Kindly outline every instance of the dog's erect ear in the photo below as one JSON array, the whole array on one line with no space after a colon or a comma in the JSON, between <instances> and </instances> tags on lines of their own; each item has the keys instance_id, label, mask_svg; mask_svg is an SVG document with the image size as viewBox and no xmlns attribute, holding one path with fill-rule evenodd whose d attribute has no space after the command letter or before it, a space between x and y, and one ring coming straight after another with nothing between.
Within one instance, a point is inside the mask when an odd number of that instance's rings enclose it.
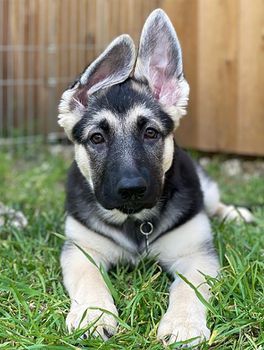
<instances>
[{"instance_id":1,"label":"dog's erect ear","mask_svg":"<svg viewBox=\"0 0 264 350\"><path fill-rule=\"evenodd\" d=\"M134 66L136 57L135 53L135 49L133 41L129 35L121 35L114 40L106 49L91 65L86 68L72 87L63 93L59 107L59 124L64 127L67 134L70 137L71 130L74 125L82 116L88 104L89 96L97 91L114 85L124 81L128 78Z\"/></svg>"},{"instance_id":2,"label":"dog's erect ear","mask_svg":"<svg viewBox=\"0 0 264 350\"><path fill-rule=\"evenodd\" d=\"M182 115L186 114L185 109L187 105L189 92L189 86L183 75L182 54L181 48L175 31L166 13L162 9L157 9L150 14L144 25L140 40L139 52L134 75L137 80L147 81L154 97L172 114L176 123Z\"/></svg>"},{"instance_id":3,"label":"dog's erect ear","mask_svg":"<svg viewBox=\"0 0 264 350\"><path fill-rule=\"evenodd\" d=\"M133 41L130 36L125 34L117 37L97 59L83 72L80 78L80 83L86 90L89 95L100 89L114 85L118 83L122 82L128 78L134 66L135 62L135 49Z\"/></svg>"}]
</instances>

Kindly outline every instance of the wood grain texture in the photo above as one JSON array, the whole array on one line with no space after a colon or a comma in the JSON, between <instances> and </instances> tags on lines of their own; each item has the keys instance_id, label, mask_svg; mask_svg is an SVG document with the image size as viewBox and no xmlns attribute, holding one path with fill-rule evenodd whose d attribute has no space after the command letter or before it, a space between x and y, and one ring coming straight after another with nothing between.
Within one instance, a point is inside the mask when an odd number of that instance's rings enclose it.
<instances>
[{"instance_id":1,"label":"wood grain texture","mask_svg":"<svg viewBox=\"0 0 264 350\"><path fill-rule=\"evenodd\" d=\"M236 142L237 94L237 35L238 20L237 11L237 1L221 0L204 0L199 3L198 15L199 17L198 34L198 63L197 67L198 81L198 88L197 109L199 122L197 126L199 148L206 150L229 150L230 145Z\"/></svg>"},{"instance_id":2,"label":"wood grain texture","mask_svg":"<svg viewBox=\"0 0 264 350\"><path fill-rule=\"evenodd\" d=\"M239 64L238 103L237 143L234 151L247 154L257 154L264 155L264 0L255 0L254 5L245 0L240 0L240 20L239 31L240 35L239 42Z\"/></svg>"}]
</instances>

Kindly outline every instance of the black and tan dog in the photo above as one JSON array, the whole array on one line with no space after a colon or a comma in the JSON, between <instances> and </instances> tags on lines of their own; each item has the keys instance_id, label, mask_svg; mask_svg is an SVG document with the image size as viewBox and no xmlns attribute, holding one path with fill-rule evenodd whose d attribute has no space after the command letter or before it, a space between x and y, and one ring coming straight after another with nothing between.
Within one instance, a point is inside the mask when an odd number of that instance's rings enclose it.
<instances>
[{"instance_id":1,"label":"black and tan dog","mask_svg":"<svg viewBox=\"0 0 264 350\"><path fill-rule=\"evenodd\" d=\"M214 215L234 217L241 215L250 221L250 213L243 209L236 211L220 202L218 188L175 142L174 132L184 114L188 102L189 86L183 75L182 55L180 45L170 20L162 10L158 9L150 15L144 26L137 56L132 39L127 35L123 35L114 40L100 56L84 71L76 82L63 94L59 108L59 122L75 145L75 160L68 176L66 235L69 239L62 252L61 259L64 281L72 302L66 322L70 330L93 323L93 329L105 339L116 331L117 324L116 320L117 310L110 293L98 269L76 245L88 253L98 266L102 263L106 268L120 260L135 263L148 250L150 255L158 256L161 265L176 278L171 286L168 310L161 319L157 336L168 343L197 337L193 343L197 343L203 338L208 339L210 332L206 325L206 310L189 285L177 277L177 273L183 274L208 300L209 291L202 274L216 276L218 271L218 260L213 248L211 229L208 216ZM102 308L111 312L102 314Z\"/></svg>"}]
</instances>

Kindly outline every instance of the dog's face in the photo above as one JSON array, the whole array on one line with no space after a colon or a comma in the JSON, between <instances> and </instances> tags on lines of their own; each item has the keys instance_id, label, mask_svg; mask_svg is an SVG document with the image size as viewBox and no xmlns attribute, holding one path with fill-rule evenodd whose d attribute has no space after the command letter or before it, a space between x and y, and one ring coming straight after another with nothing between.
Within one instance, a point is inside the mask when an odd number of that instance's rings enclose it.
<instances>
[{"instance_id":1,"label":"dog's face","mask_svg":"<svg viewBox=\"0 0 264 350\"><path fill-rule=\"evenodd\" d=\"M145 23L141 37L139 51L137 59L133 42L129 36L125 35L119 37L112 42L102 55L86 69L72 87L64 92L59 108L60 125L64 127L67 134L74 143L77 164L89 183L99 203L107 210L117 209L127 214L137 213L142 210L154 207L161 195L165 175L171 166L173 160L174 144L173 131L178 125L179 119L185 112L185 107L188 99L189 87L183 76L181 51L176 34L166 14L160 10L155 10Z\"/></svg>"},{"instance_id":2,"label":"dog's face","mask_svg":"<svg viewBox=\"0 0 264 350\"><path fill-rule=\"evenodd\" d=\"M85 114L77 124L73 127L72 136L77 143L77 154L82 148L82 154L76 155L80 159L85 154L84 162L86 171L90 173L90 181L97 199L101 205L107 209L115 208L127 213L135 213L144 208L150 208L155 205L161 194L163 178L164 174L170 165L173 152L173 140L172 133L174 126L172 119L162 110L157 102L148 92L141 89L141 84L129 79L123 83L113 86L102 91L98 91L91 97ZM167 147L167 156L163 153Z\"/></svg>"}]
</instances>

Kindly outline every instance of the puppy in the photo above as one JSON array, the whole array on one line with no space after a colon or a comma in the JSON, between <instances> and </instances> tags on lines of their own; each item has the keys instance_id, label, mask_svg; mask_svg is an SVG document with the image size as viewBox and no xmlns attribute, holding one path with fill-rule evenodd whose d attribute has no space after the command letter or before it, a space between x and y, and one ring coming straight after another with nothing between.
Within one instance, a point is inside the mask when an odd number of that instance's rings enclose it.
<instances>
[{"instance_id":1,"label":"puppy","mask_svg":"<svg viewBox=\"0 0 264 350\"><path fill-rule=\"evenodd\" d=\"M192 345L209 338L210 332L206 324L206 309L190 286L177 275L181 274L196 287L206 300L211 296L203 275L217 276L219 266L213 245L209 216L216 215L222 217L243 215L250 221L250 214L245 210L236 211L220 202L218 188L176 143L174 132L186 110L190 88L184 77L181 48L175 31L167 15L158 8L148 18L144 25L137 55L132 39L127 35L120 35L106 49L80 76L69 89L63 93L59 107L59 121L75 148L75 158L68 177L66 207L67 215L65 231L68 239L61 254L61 263L65 286L71 298L71 306L66 322L69 330L91 325L90 330L106 339L117 331L117 309L98 267L102 265L105 269L121 260L136 264L142 254L157 256L160 264L176 278L171 286L168 309L160 321L157 336L168 344L193 338Z\"/></svg>"}]
</instances>

